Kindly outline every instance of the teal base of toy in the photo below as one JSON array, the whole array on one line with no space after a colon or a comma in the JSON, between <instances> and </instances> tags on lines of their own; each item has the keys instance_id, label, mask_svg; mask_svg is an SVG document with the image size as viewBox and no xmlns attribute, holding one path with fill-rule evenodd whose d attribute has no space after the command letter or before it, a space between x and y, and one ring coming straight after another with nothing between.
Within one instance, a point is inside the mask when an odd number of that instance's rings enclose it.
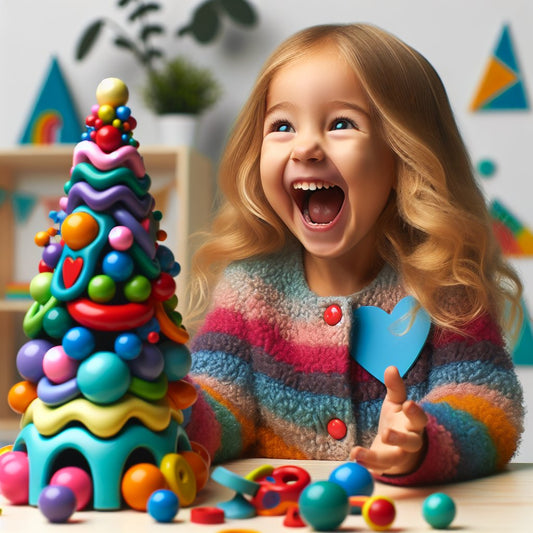
<instances>
[{"instance_id":1,"label":"teal base of toy","mask_svg":"<svg viewBox=\"0 0 533 533\"><path fill-rule=\"evenodd\" d=\"M41 436L33 424L26 425L16 438L13 449L27 452L29 463L29 505L37 505L39 496L43 488L48 485L53 473L52 468L60 456L73 450L80 453L87 462L93 482L93 507L97 510L115 510L121 508L121 482L126 464L132 453L138 450L151 454L154 462L158 467L165 454L191 449L189 440L183 428L173 419L167 429L160 432L154 432L142 425L129 425L112 438L104 439L95 436L83 427L69 427L50 437Z\"/></svg>"}]
</instances>

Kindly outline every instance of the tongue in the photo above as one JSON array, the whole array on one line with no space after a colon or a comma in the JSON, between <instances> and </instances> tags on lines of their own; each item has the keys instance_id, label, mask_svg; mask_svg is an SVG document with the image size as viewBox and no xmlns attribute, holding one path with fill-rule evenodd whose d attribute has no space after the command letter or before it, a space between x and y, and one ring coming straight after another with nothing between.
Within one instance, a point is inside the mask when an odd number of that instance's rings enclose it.
<instances>
[{"instance_id":1,"label":"tongue","mask_svg":"<svg viewBox=\"0 0 533 533\"><path fill-rule=\"evenodd\" d=\"M308 212L310 220L314 223L319 224L328 224L336 217L340 210L344 200L344 192L338 187L333 187L326 189L320 189L311 193L308 200Z\"/></svg>"}]
</instances>

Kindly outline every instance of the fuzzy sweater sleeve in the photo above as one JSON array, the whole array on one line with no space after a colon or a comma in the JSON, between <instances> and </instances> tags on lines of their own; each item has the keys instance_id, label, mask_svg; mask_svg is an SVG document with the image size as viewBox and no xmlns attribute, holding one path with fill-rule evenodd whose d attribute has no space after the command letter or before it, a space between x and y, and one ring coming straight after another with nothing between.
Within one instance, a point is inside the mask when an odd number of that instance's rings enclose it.
<instances>
[{"instance_id":1,"label":"fuzzy sweater sleeve","mask_svg":"<svg viewBox=\"0 0 533 533\"><path fill-rule=\"evenodd\" d=\"M496 324L486 315L469 324L464 336L436 329L433 334L433 358L428 378L428 391L420 401L429 419L426 429L427 447L423 461L415 472L402 476L384 476L379 479L385 482L404 485L448 482L485 476L502 469L512 457L517 448L523 428L523 403L522 390Z\"/></svg>"},{"instance_id":2,"label":"fuzzy sweater sleeve","mask_svg":"<svg viewBox=\"0 0 533 533\"><path fill-rule=\"evenodd\" d=\"M250 366L250 347L246 339L246 322L242 312L238 312L241 305L234 300L239 297L239 291L232 290L230 281L226 276L216 288L213 307L206 317L202 327L192 342L192 366L188 378L197 386L199 397L192 409L191 418L187 426L187 432L191 440L198 442L206 447L215 462L222 462L242 456L255 440L256 401L252 392L252 374Z\"/></svg>"}]
</instances>

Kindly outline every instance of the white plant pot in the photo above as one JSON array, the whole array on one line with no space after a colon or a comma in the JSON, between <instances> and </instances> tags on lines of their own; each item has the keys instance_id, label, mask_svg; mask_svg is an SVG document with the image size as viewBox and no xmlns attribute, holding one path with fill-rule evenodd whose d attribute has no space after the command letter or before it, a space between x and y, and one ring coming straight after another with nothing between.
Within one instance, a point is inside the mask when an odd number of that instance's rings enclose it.
<instances>
[{"instance_id":1,"label":"white plant pot","mask_svg":"<svg viewBox=\"0 0 533 533\"><path fill-rule=\"evenodd\" d=\"M190 114L167 114L158 116L159 128L159 143L166 146L189 146L191 147L195 145L198 121L198 115Z\"/></svg>"}]
</instances>

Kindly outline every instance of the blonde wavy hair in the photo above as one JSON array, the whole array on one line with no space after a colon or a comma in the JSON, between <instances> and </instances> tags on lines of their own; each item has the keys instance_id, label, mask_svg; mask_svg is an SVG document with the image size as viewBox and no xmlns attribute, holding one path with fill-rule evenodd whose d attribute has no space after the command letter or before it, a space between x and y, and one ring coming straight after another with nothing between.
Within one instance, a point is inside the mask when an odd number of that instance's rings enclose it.
<instances>
[{"instance_id":1,"label":"blonde wavy hair","mask_svg":"<svg viewBox=\"0 0 533 533\"><path fill-rule=\"evenodd\" d=\"M235 124L219 167L219 186L224 199L210 231L194 256L191 298L197 316L206 308L211 287L225 266L233 261L278 251L291 236L266 199L261 186L259 167L267 92L272 78L287 64L313 51L316 46L333 43L355 72L367 94L373 117L396 158L397 188L379 220L380 230L377 245L380 255L400 273L407 289L430 314L434 322L448 329L460 331L461 325L487 312L508 328L504 318L516 325L521 321L521 284L517 275L504 260L491 228L491 222L483 196L476 183L469 158L455 121L444 87L437 73L423 56L393 35L370 24L315 26L299 32L280 45L266 62L246 103ZM446 294L459 295L463 304L458 306L443 305Z\"/></svg>"}]
</instances>

